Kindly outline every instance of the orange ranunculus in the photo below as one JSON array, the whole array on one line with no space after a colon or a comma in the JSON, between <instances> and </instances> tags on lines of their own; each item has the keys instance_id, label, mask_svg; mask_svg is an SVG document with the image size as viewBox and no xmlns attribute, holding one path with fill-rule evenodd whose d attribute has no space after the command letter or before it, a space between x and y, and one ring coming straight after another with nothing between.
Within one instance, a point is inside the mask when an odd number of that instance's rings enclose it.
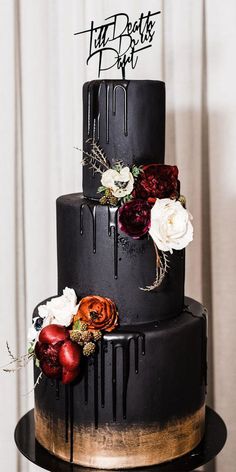
<instances>
[{"instance_id":1,"label":"orange ranunculus","mask_svg":"<svg viewBox=\"0 0 236 472\"><path fill-rule=\"evenodd\" d=\"M74 322L80 320L84 322L88 325L88 329L95 330L104 330L110 332L115 329L118 323L118 314L116 306L114 302L108 298L103 297L94 295L85 297L80 301L77 314L74 317Z\"/></svg>"}]
</instances>

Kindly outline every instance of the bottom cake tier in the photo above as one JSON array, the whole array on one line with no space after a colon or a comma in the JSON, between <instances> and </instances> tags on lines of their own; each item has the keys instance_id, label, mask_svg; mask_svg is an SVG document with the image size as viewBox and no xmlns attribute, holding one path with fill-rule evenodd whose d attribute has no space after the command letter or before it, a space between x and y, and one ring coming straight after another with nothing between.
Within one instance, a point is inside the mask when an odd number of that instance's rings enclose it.
<instances>
[{"instance_id":1,"label":"bottom cake tier","mask_svg":"<svg viewBox=\"0 0 236 472\"><path fill-rule=\"evenodd\" d=\"M206 379L206 350L207 332L206 311L201 304L186 297L184 311L174 319L144 325L122 326L114 332L105 335L99 344L97 352L92 359L84 361L80 377L76 383L69 385L63 385L57 381L52 381L44 376L35 390L35 420L36 440L51 453L64 460L85 466L104 469L132 468L157 464L182 456L198 445L204 435ZM35 379L40 372L35 366Z\"/></svg>"}]
</instances>

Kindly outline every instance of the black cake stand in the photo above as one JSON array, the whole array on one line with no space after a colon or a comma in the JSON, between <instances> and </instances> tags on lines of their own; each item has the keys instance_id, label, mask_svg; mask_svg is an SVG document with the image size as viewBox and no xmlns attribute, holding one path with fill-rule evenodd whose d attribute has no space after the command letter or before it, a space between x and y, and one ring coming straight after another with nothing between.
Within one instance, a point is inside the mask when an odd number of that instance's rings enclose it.
<instances>
[{"instance_id":1,"label":"black cake stand","mask_svg":"<svg viewBox=\"0 0 236 472\"><path fill-rule=\"evenodd\" d=\"M227 430L224 421L212 408L206 407L206 424L205 435L202 441L194 450L182 457L174 460L170 462L154 466L137 468L136 471L151 472L183 472L192 471L212 460L221 450L224 446L227 436ZM18 448L23 455L29 460L38 466L46 470L53 472L94 472L95 469L87 468L62 461L49 453L39 444L35 438L34 419L33 409L24 415L18 423L15 430L15 441Z\"/></svg>"}]
</instances>

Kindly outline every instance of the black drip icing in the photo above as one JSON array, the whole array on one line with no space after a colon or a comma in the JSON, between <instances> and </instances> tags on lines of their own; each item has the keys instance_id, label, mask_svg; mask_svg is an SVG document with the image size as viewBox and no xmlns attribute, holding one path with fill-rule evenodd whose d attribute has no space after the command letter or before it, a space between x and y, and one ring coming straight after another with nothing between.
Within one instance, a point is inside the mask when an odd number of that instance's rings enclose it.
<instances>
[{"instance_id":1,"label":"black drip icing","mask_svg":"<svg viewBox=\"0 0 236 472\"><path fill-rule=\"evenodd\" d=\"M67 385L65 385L65 442L68 443L69 437L69 391L68 393L69 386Z\"/></svg>"},{"instance_id":2,"label":"black drip icing","mask_svg":"<svg viewBox=\"0 0 236 472\"><path fill-rule=\"evenodd\" d=\"M88 361L89 360L85 359L84 368L84 399L86 406L88 402Z\"/></svg>"},{"instance_id":3,"label":"black drip icing","mask_svg":"<svg viewBox=\"0 0 236 472\"><path fill-rule=\"evenodd\" d=\"M100 137L100 105L99 107L101 89L102 87L102 83L91 82L90 86L88 88L88 97L87 104L88 102L87 119L87 129L88 137L92 136L92 140L99 141Z\"/></svg>"},{"instance_id":4,"label":"black drip icing","mask_svg":"<svg viewBox=\"0 0 236 472\"><path fill-rule=\"evenodd\" d=\"M60 396L60 384L58 378L56 381L56 400L59 400Z\"/></svg>"},{"instance_id":5,"label":"black drip icing","mask_svg":"<svg viewBox=\"0 0 236 472\"><path fill-rule=\"evenodd\" d=\"M100 122L101 118L100 103L100 97L102 90L103 85L105 85L106 103L105 117L106 129L106 142L109 143L109 125L110 115L109 111L110 99L110 84L107 82L99 82L93 81L88 85L87 96L87 133L88 137L92 137L92 139L99 142L100 138ZM127 96L128 85L128 81L122 80L124 81L118 83L113 81L112 84L112 116L116 115L117 103L117 90L120 89L123 91L124 97L124 115L123 119L124 127L124 135L127 136L128 134L128 109L127 105L128 101Z\"/></svg>"},{"instance_id":6,"label":"black drip icing","mask_svg":"<svg viewBox=\"0 0 236 472\"><path fill-rule=\"evenodd\" d=\"M104 408L105 404L105 353L107 352L108 346L108 344L102 337L100 350L101 356L101 407Z\"/></svg>"},{"instance_id":7,"label":"black drip icing","mask_svg":"<svg viewBox=\"0 0 236 472\"><path fill-rule=\"evenodd\" d=\"M94 421L95 427L97 430L98 426L98 357L96 354L94 357Z\"/></svg>"},{"instance_id":8,"label":"black drip icing","mask_svg":"<svg viewBox=\"0 0 236 472\"><path fill-rule=\"evenodd\" d=\"M119 208L115 207L108 207L108 235L111 236L113 229L114 249L114 278L117 279L118 277L118 215L117 213ZM80 233L82 237L84 233L84 208L87 207L92 218L93 236L93 253L96 254L96 234L97 230L96 225L96 216L97 204L93 204L93 208L87 203L83 203L80 207Z\"/></svg>"},{"instance_id":9,"label":"black drip icing","mask_svg":"<svg viewBox=\"0 0 236 472\"><path fill-rule=\"evenodd\" d=\"M109 335L109 339L112 344L112 401L113 421L116 421L117 403L116 385L117 383L117 349L122 349L123 363L123 385L122 400L123 418L126 419L127 413L127 392L129 375L130 367L130 345L132 341L134 344L134 349L135 369L136 375L139 370L139 340L141 337L141 351L143 356L145 353L145 335L139 332L135 332L130 333L124 330Z\"/></svg>"},{"instance_id":10,"label":"black drip icing","mask_svg":"<svg viewBox=\"0 0 236 472\"><path fill-rule=\"evenodd\" d=\"M112 341L112 407L113 417L113 421L116 421L116 408L117 400L116 393L117 371L117 355L116 357L117 352L115 344Z\"/></svg>"},{"instance_id":11,"label":"black drip icing","mask_svg":"<svg viewBox=\"0 0 236 472\"><path fill-rule=\"evenodd\" d=\"M109 101L110 89L110 85L106 83L105 88L106 86L106 142L109 143Z\"/></svg>"},{"instance_id":12,"label":"black drip icing","mask_svg":"<svg viewBox=\"0 0 236 472\"><path fill-rule=\"evenodd\" d=\"M121 330L111 334L105 335L101 341L99 349L99 354L96 354L93 361L94 391L94 422L95 428L98 428L98 409L99 397L98 393L99 389L99 355L100 357L100 381L101 403L103 409L105 405L105 382L106 384L105 359L108 348L108 343L111 342L112 356L112 409L113 421L116 421L117 415L117 350L122 349L122 363L123 367L122 376L122 406L123 418L126 419L127 415L127 394L130 369L130 345L133 344L134 348L134 359L135 373L138 374L139 370L139 360L140 352L139 344L141 339L141 354L145 356L145 335L140 332L129 332L125 330ZM86 368L84 374L85 402L88 403L88 363L86 360Z\"/></svg>"},{"instance_id":13,"label":"black drip icing","mask_svg":"<svg viewBox=\"0 0 236 472\"><path fill-rule=\"evenodd\" d=\"M128 129L127 110L127 83L125 82L122 84L113 84L112 97L112 109L113 115L116 115L116 109L117 93L117 89L120 88L124 93L124 135L127 136L128 134Z\"/></svg>"},{"instance_id":14,"label":"black drip icing","mask_svg":"<svg viewBox=\"0 0 236 472\"><path fill-rule=\"evenodd\" d=\"M70 462L73 462L73 455L74 437L73 439L74 434L72 433L74 433L73 428L74 430L74 392L73 390L74 388L72 384L70 384L69 387L69 410L70 428Z\"/></svg>"},{"instance_id":15,"label":"black drip icing","mask_svg":"<svg viewBox=\"0 0 236 472\"><path fill-rule=\"evenodd\" d=\"M93 205L95 206L92 208L87 204L86 205L85 203L80 206L80 234L83 235L84 233L83 225L84 215L84 207L87 207L92 217L93 233L93 252L95 255L96 251L96 211L97 205Z\"/></svg>"},{"instance_id":16,"label":"black drip icing","mask_svg":"<svg viewBox=\"0 0 236 472\"><path fill-rule=\"evenodd\" d=\"M114 247L114 278L117 279L118 277L118 226L117 228L118 222L118 208L116 207L108 207L108 234L110 237L112 233L112 229L113 229Z\"/></svg>"}]
</instances>

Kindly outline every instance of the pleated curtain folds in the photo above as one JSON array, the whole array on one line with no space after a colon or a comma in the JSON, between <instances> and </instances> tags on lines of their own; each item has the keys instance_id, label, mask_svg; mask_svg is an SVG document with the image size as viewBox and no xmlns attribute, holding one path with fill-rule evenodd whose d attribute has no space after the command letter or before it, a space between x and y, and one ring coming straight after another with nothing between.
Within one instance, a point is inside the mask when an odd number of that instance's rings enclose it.
<instances>
[{"instance_id":1,"label":"pleated curtain folds","mask_svg":"<svg viewBox=\"0 0 236 472\"><path fill-rule=\"evenodd\" d=\"M57 293L56 227L55 200L59 195L82 190L81 167L81 155L74 147L81 147L82 135L82 83L97 77L97 61L92 61L86 66L88 51L88 36L73 36L74 32L88 28L92 19L99 24L112 14L124 11L134 20L141 12L160 10L153 47L140 55L136 69L125 71L129 79L160 79L166 82L167 102L166 121L166 163L177 164L180 172L181 191L187 198L187 205L194 218L194 241L187 250L186 267L186 293L204 303L209 309L209 372L208 401L223 417L227 424L229 435L227 444L217 460L205 469L211 472L235 472L236 404L235 332L236 328L235 306L235 275L236 269L235 244L236 218L235 204L236 198L236 142L235 138L236 118L236 66L235 61L236 27L236 2L231 0L224 4L218 0L148 0L116 1L70 0L0 0L0 351L1 365L9 361L5 343L7 339L14 353L23 354L26 350L28 326L31 322L32 310L39 301ZM31 472L38 469L17 453L13 438L14 427L20 416L33 407L33 393L27 394L33 387L32 366L11 376L0 372L1 469L16 472ZM103 74L103 78L118 77L120 73L114 70Z\"/></svg>"}]
</instances>

